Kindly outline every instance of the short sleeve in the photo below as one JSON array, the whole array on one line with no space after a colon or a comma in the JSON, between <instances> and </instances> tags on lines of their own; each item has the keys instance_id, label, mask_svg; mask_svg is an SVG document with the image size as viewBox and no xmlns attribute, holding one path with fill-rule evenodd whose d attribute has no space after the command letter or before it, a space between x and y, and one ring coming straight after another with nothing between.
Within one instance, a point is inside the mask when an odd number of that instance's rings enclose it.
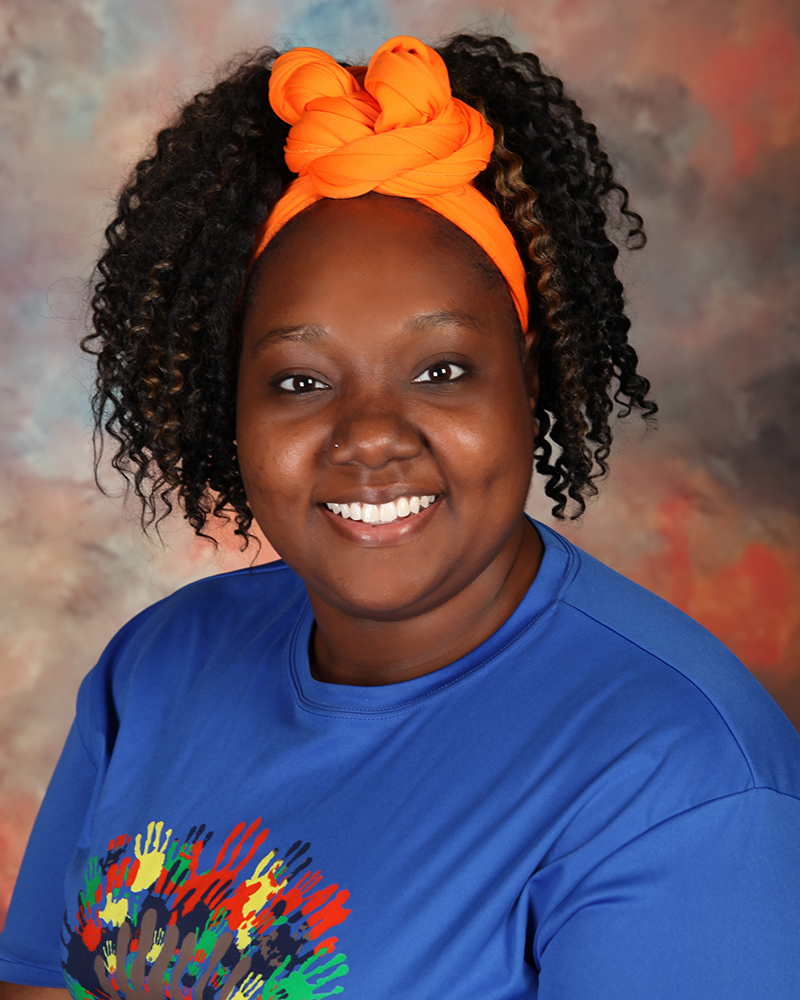
<instances>
[{"instance_id":1,"label":"short sleeve","mask_svg":"<svg viewBox=\"0 0 800 1000\"><path fill-rule=\"evenodd\" d=\"M8 912L4 931L0 936L0 981L43 987L64 987L61 962L61 932L64 914L64 881L90 808L98 773L83 744L76 720L73 724L36 819L25 853Z\"/></svg>"},{"instance_id":2,"label":"short sleeve","mask_svg":"<svg viewBox=\"0 0 800 1000\"><path fill-rule=\"evenodd\" d=\"M594 868L540 920L534 940L534 960L540 971L538 1000L595 1000L624 997L628 1000L742 1000L768 996L772 1000L796 1000L800 993L800 802L794 797L758 787L706 803L659 824L623 847Z\"/></svg>"},{"instance_id":3,"label":"short sleeve","mask_svg":"<svg viewBox=\"0 0 800 1000\"><path fill-rule=\"evenodd\" d=\"M76 716L39 811L23 859L0 941L0 981L36 986L65 988L62 970L62 934L65 914L66 884L81 880L92 832L96 801L100 794L137 663L140 644L147 641L148 624L167 604L169 597L140 612L113 637L94 668L85 677L78 692Z\"/></svg>"}]
</instances>

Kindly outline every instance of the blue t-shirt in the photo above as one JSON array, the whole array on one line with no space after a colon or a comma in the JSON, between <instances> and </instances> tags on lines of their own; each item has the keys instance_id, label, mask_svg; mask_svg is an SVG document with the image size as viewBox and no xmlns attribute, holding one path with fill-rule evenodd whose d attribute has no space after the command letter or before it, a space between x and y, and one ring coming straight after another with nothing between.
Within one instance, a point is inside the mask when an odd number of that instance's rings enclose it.
<instances>
[{"instance_id":1,"label":"blue t-shirt","mask_svg":"<svg viewBox=\"0 0 800 1000\"><path fill-rule=\"evenodd\" d=\"M190 585L139 615L118 634L81 687L76 720L34 828L0 944L0 980L71 989L74 997L189 997L225 1000L314 1000L340 993L353 1000L625 1000L762 998L796 1000L800 993L800 737L744 667L702 628L666 603L609 570L540 524L546 548L540 572L518 608L498 631L466 657L424 677L380 687L328 685L311 677L308 655L312 616L303 583L281 563L225 574Z\"/></svg>"}]
</instances>

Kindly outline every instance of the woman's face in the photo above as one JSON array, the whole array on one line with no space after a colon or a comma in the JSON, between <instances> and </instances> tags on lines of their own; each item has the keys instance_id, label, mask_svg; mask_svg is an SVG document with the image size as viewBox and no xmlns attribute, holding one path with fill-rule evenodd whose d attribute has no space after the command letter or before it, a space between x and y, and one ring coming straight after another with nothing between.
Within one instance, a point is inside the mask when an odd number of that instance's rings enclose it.
<instances>
[{"instance_id":1,"label":"woman's face","mask_svg":"<svg viewBox=\"0 0 800 1000\"><path fill-rule=\"evenodd\" d=\"M352 616L397 621L430 611L456 595L519 544L533 455L532 397L525 383L510 298L502 280L493 280L458 246L442 238L442 223L429 211L399 199L370 197L339 202L323 202L295 220L272 255L261 264L245 319L238 392L237 435L239 461L249 503L258 523L278 553L303 578L311 595Z\"/></svg>"}]
</instances>

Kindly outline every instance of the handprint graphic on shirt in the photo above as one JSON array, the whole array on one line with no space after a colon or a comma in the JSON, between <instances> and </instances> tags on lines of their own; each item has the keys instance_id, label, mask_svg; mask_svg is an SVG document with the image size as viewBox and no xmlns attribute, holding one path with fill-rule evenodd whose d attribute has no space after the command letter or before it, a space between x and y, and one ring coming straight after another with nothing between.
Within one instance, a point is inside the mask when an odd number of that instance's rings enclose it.
<instances>
[{"instance_id":1,"label":"handprint graphic on shirt","mask_svg":"<svg viewBox=\"0 0 800 1000\"><path fill-rule=\"evenodd\" d=\"M165 856L165 852L172 834L172 830L168 830L164 836L163 843L159 848L159 842L164 822L150 823L147 828L147 837L143 851L141 847L141 834L136 834L134 852L139 865L134 881L131 888L135 892L148 888L155 882L161 872Z\"/></svg>"},{"instance_id":2,"label":"handprint graphic on shirt","mask_svg":"<svg viewBox=\"0 0 800 1000\"><path fill-rule=\"evenodd\" d=\"M194 933L186 934L170 976L165 976L177 945L178 931L173 924L164 935L164 945L155 961L148 965L148 957L155 942L157 914L156 909L148 909L143 913L133 963L128 962L132 936L132 926L128 921L121 927L117 939L117 963L115 976L106 976L106 967L99 955L95 960L95 971L103 991L114 1000L152 1000L169 995L174 998L182 996L181 979L195 948L196 940ZM195 995L202 997L206 984L232 939L232 935L228 934L220 937L210 958L207 972L195 985ZM220 1000L226 1000L239 982L246 975L250 965L250 958L243 958L224 980L217 995Z\"/></svg>"},{"instance_id":3,"label":"handprint graphic on shirt","mask_svg":"<svg viewBox=\"0 0 800 1000\"><path fill-rule=\"evenodd\" d=\"M111 941L105 941L102 950L104 964L108 974L113 976L116 969L116 955L115 948ZM95 963L96 965L97 960L96 958Z\"/></svg>"},{"instance_id":4,"label":"handprint graphic on shirt","mask_svg":"<svg viewBox=\"0 0 800 1000\"><path fill-rule=\"evenodd\" d=\"M339 981L348 971L345 957L336 950L338 940L329 931L346 920L348 892L337 885L323 885L321 872L311 869L310 844L297 840L284 855L277 848L261 849L270 833L259 821L237 824L215 854L209 854L212 835L203 825L192 827L185 839L176 837L163 821L148 822L145 832L111 838L106 856L87 860L76 915L65 914L64 967L66 981L76 1000L191 1000L316 1000L343 992Z\"/></svg>"}]
</instances>

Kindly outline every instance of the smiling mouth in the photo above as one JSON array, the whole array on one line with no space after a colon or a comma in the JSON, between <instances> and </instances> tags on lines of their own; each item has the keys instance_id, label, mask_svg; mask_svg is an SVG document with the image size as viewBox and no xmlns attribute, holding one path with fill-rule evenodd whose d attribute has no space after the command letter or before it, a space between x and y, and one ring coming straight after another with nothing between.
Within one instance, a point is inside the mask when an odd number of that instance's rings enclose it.
<instances>
[{"instance_id":1,"label":"smiling mouth","mask_svg":"<svg viewBox=\"0 0 800 1000\"><path fill-rule=\"evenodd\" d=\"M404 518L418 514L421 510L427 508L437 500L437 495L401 497L391 502L379 504L360 503L356 502L348 504L326 503L325 506L334 514L346 519L363 522L369 524L385 524Z\"/></svg>"}]
</instances>

